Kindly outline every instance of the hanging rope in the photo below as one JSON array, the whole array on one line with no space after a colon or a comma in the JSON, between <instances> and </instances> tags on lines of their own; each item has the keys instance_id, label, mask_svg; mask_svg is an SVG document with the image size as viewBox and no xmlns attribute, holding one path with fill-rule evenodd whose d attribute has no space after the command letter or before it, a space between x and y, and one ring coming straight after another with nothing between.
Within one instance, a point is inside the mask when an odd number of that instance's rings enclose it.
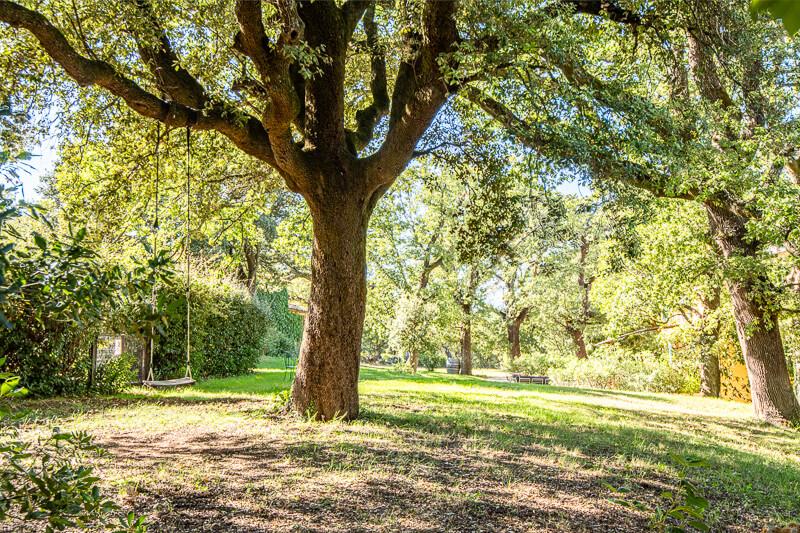
<instances>
[{"instance_id":1,"label":"hanging rope","mask_svg":"<svg viewBox=\"0 0 800 533\"><path fill-rule=\"evenodd\" d=\"M149 364L147 379L143 381L143 385L155 388L167 388L191 385L195 383L192 376L191 363L191 280L190 262L191 226L191 137L190 128L187 126L186 135L186 214L185 222L186 284L186 372L183 378L156 381L154 377L153 366L155 347L155 326L151 324ZM153 264L155 269L158 251L159 211L160 176L160 124L157 124L157 137L155 151L156 178L155 183L155 214L153 228ZM157 289L155 278L151 296L151 311L155 316Z\"/></svg>"},{"instance_id":2,"label":"hanging rope","mask_svg":"<svg viewBox=\"0 0 800 533\"><path fill-rule=\"evenodd\" d=\"M155 211L153 227L153 273L155 273L157 254L159 223L159 214L160 160L159 156L160 152L160 122L156 122L156 129L155 156L155 191L154 195L155 205ZM154 381L153 366L155 344L154 340L155 334L155 326L151 325L150 332L148 373L146 379L148 381ZM155 276L153 276L153 285L151 295L151 316L155 316L156 300L157 294Z\"/></svg>"},{"instance_id":3,"label":"hanging rope","mask_svg":"<svg viewBox=\"0 0 800 533\"><path fill-rule=\"evenodd\" d=\"M190 272L190 246L191 242L190 238L191 218L190 208L191 204L190 172L191 156L191 131L189 126L186 129L186 245L186 298L187 306L186 310L187 314L186 341L186 370L185 377L192 379L191 362L191 348L190 344L191 336L191 301L190 297L191 293L190 288L191 277Z\"/></svg>"}]
</instances>

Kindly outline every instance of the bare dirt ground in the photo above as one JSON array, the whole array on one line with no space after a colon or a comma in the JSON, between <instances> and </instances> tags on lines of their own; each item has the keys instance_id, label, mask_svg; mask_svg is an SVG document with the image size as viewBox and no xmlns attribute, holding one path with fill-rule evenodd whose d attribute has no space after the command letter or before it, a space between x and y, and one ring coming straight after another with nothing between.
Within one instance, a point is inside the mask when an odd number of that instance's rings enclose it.
<instances>
[{"instance_id":1,"label":"bare dirt ground","mask_svg":"<svg viewBox=\"0 0 800 533\"><path fill-rule=\"evenodd\" d=\"M333 428L280 416L220 427L183 427L156 433L124 430L94 433L112 455L102 469L124 495L123 502L148 515L152 531L215 531L238 532L294 531L453 531L476 532L513 531L569 532L580 531L645 531L647 519L606 501L604 488L594 472L568 469L536 455L536 449L519 455L500 451L475 453L470 440L455 436L438 446L420 441L416 432L393 434L390 441L359 425L336 424Z\"/></svg>"}]
</instances>

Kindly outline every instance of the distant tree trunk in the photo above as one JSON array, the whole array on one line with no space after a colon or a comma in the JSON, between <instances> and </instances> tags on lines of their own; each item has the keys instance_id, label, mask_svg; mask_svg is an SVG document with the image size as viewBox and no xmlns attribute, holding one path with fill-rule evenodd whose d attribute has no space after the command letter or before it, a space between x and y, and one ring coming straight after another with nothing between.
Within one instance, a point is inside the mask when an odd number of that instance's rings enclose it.
<instances>
[{"instance_id":1,"label":"distant tree trunk","mask_svg":"<svg viewBox=\"0 0 800 533\"><path fill-rule=\"evenodd\" d=\"M726 284L731 295L737 334L747 368L753 405L757 417L771 423L784 425L800 421L800 407L792 389L776 312L770 308L761 288L769 284L768 280L758 273L742 272L735 278L728 278ZM710 223L715 240L722 255L726 259L733 257L754 257L758 246L747 239L746 220L714 205L707 205Z\"/></svg>"},{"instance_id":2,"label":"distant tree trunk","mask_svg":"<svg viewBox=\"0 0 800 533\"><path fill-rule=\"evenodd\" d=\"M416 349L411 351L409 357L408 365L412 373L416 373L418 369L419 361L419 353Z\"/></svg>"},{"instance_id":3,"label":"distant tree trunk","mask_svg":"<svg viewBox=\"0 0 800 533\"><path fill-rule=\"evenodd\" d=\"M701 364L701 382L700 391L702 396L711 397L720 397L721 383L719 358L717 354L711 351L706 351L701 355L702 359Z\"/></svg>"},{"instance_id":4,"label":"distant tree trunk","mask_svg":"<svg viewBox=\"0 0 800 533\"><path fill-rule=\"evenodd\" d=\"M255 294L257 287L257 278L260 250L258 246L253 246L247 239L243 239L242 251L244 258L244 263L239 266L238 273L238 277L247 289L251 297Z\"/></svg>"},{"instance_id":5,"label":"distant tree trunk","mask_svg":"<svg viewBox=\"0 0 800 533\"><path fill-rule=\"evenodd\" d=\"M472 309L474 299L478 284L478 268L475 266L471 266L469 278L466 288L466 294L462 294L459 299L459 303L462 313L462 320L460 341L461 351L461 374L468 375L472 375L472 342L471 331Z\"/></svg>"},{"instance_id":6,"label":"distant tree trunk","mask_svg":"<svg viewBox=\"0 0 800 533\"><path fill-rule=\"evenodd\" d=\"M461 368L460 373L464 375L472 375L472 348L471 325L471 303L467 304L462 304L463 321L462 322L460 339L461 355Z\"/></svg>"},{"instance_id":7,"label":"distant tree trunk","mask_svg":"<svg viewBox=\"0 0 800 533\"><path fill-rule=\"evenodd\" d=\"M584 234L580 241L578 263L579 267L577 281L581 295L581 305L577 319L569 317L565 319L564 324L566 330L572 340L575 347L575 352L578 359L588 359L588 350L585 339L585 331L592 315L590 299L590 293L591 287L594 281L594 277L586 277L586 265L590 246L590 242Z\"/></svg>"},{"instance_id":8,"label":"distant tree trunk","mask_svg":"<svg viewBox=\"0 0 800 533\"><path fill-rule=\"evenodd\" d=\"M580 327L568 325L567 330L572 340L576 350L575 354L578 359L588 359L588 350L585 341L584 334L584 330L582 326Z\"/></svg>"},{"instance_id":9,"label":"distant tree trunk","mask_svg":"<svg viewBox=\"0 0 800 533\"><path fill-rule=\"evenodd\" d=\"M155 341L151 347L150 339L148 338L143 351L142 352L143 356L139 359L139 373L138 377L139 381L144 381L148 379L149 374L150 370L151 350L155 345Z\"/></svg>"},{"instance_id":10,"label":"distant tree trunk","mask_svg":"<svg viewBox=\"0 0 800 533\"><path fill-rule=\"evenodd\" d=\"M701 379L700 390L702 396L713 397L719 397L721 389L721 378L719 357L715 350L715 346L719 331L718 325L709 330L708 320L710 315L718 309L720 301L719 288L710 298L703 299L703 308L700 323L699 346L701 353L701 368L700 375Z\"/></svg>"},{"instance_id":11,"label":"distant tree trunk","mask_svg":"<svg viewBox=\"0 0 800 533\"><path fill-rule=\"evenodd\" d=\"M524 308L512 319L507 320L507 333L509 345L509 356L512 361L521 356L521 347L520 336L521 326L527 317L529 312L529 308Z\"/></svg>"},{"instance_id":12,"label":"distant tree trunk","mask_svg":"<svg viewBox=\"0 0 800 533\"><path fill-rule=\"evenodd\" d=\"M441 257L435 260L431 261L431 250L439 237L442 225L439 228L434 234L426 249L426 254L416 293L417 299L420 305L424 306L429 297L425 291L429 283L431 273L437 268L442 265L443 261ZM415 349L411 351L408 365L411 372L415 374L417 372L419 363L419 351Z\"/></svg>"}]
</instances>

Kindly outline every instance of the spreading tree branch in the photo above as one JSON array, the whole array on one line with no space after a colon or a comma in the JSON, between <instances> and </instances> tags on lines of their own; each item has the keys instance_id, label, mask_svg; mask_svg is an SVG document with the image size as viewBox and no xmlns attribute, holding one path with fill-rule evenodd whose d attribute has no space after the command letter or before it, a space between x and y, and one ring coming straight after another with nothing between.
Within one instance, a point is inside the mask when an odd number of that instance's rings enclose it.
<instances>
[{"instance_id":1,"label":"spreading tree branch","mask_svg":"<svg viewBox=\"0 0 800 533\"><path fill-rule=\"evenodd\" d=\"M166 33L157 20L152 11L152 6L148 0L137 0L136 5L152 33L149 39L136 39L140 55L152 73L159 88L172 100L196 109L201 109L207 105L209 99L200 83L185 69L181 66L177 56L173 49Z\"/></svg>"},{"instance_id":2,"label":"spreading tree branch","mask_svg":"<svg viewBox=\"0 0 800 533\"><path fill-rule=\"evenodd\" d=\"M355 131L348 132L349 143L354 154L365 148L372 138L374 130L378 122L389 112L390 100L387 88L387 82L385 52L381 47L378 38L377 25L375 21L375 3L370 3L366 10L363 20L367 43L370 55L371 77L370 85L372 100L371 104L365 108L357 111L356 116L357 127Z\"/></svg>"},{"instance_id":3,"label":"spreading tree branch","mask_svg":"<svg viewBox=\"0 0 800 533\"><path fill-rule=\"evenodd\" d=\"M697 196L693 191L673 192L666 185L667 177L647 168L640 164L618 157L614 150L606 147L587 153L578 153L573 145L562 140L558 135L546 133L520 118L504 104L473 87L468 87L465 92L466 97L502 125L523 144L549 157L570 164L576 164L587 168L592 174L594 178L611 182L616 181L648 191L655 196L684 199L693 199Z\"/></svg>"},{"instance_id":4,"label":"spreading tree branch","mask_svg":"<svg viewBox=\"0 0 800 533\"><path fill-rule=\"evenodd\" d=\"M278 168L291 188L296 191L308 190L310 185L306 181L310 173L307 160L292 138L291 125L300 112L300 101L290 74L291 60L284 55L284 47L303 39L305 25L298 14L293 0L274 0L282 32L277 43L270 43L265 33L261 0L237 0L235 8L236 16L240 29L234 40L234 47L251 59L257 70L267 94L268 102L263 119Z\"/></svg>"},{"instance_id":5,"label":"spreading tree branch","mask_svg":"<svg viewBox=\"0 0 800 533\"><path fill-rule=\"evenodd\" d=\"M410 51L408 56L402 59L395 80L389 115L389 128L385 140L377 152L365 160L371 179L370 187L372 191L383 191L412 159L415 146L447 98L450 91L440 64L443 54L453 50L459 39L455 21L456 0L427 0L422 11L421 32L408 31L405 35L405 48Z\"/></svg>"},{"instance_id":6,"label":"spreading tree branch","mask_svg":"<svg viewBox=\"0 0 800 533\"><path fill-rule=\"evenodd\" d=\"M85 57L76 51L63 34L42 15L11 1L0 0L0 22L29 31L38 41L51 58L55 61L81 86L98 86L123 99L130 108L143 116L158 120L168 125L178 127L192 127L199 130L216 130L230 139L243 151L272 165L274 156L264 128L258 120L246 114L232 110L223 104L213 103L206 107L203 112L177 102L168 102L145 90L135 82L117 72L113 66L106 62Z\"/></svg>"}]
</instances>

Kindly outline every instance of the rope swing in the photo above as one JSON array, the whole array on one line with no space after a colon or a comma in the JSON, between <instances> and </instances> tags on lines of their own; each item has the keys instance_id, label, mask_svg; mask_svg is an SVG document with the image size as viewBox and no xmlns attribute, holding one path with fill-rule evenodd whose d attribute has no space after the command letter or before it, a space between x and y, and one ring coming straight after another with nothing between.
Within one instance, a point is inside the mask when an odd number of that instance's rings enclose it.
<instances>
[{"instance_id":1,"label":"rope swing","mask_svg":"<svg viewBox=\"0 0 800 533\"><path fill-rule=\"evenodd\" d=\"M184 377L170 380L155 380L153 373L153 357L155 349L154 337L155 335L154 326L151 326L148 378L142 382L144 386L156 388L168 388L193 385L195 381L192 376L191 361L191 281L190 258L191 190L191 130L187 126L186 131L186 211L185 246L186 274L186 367ZM157 123L157 135L155 149L155 212L153 232L153 248L154 260L157 256L157 252L159 224L159 186L160 164L159 150L160 142L160 123ZM151 311L155 314L156 294L156 288L154 283L151 299Z\"/></svg>"}]
</instances>

